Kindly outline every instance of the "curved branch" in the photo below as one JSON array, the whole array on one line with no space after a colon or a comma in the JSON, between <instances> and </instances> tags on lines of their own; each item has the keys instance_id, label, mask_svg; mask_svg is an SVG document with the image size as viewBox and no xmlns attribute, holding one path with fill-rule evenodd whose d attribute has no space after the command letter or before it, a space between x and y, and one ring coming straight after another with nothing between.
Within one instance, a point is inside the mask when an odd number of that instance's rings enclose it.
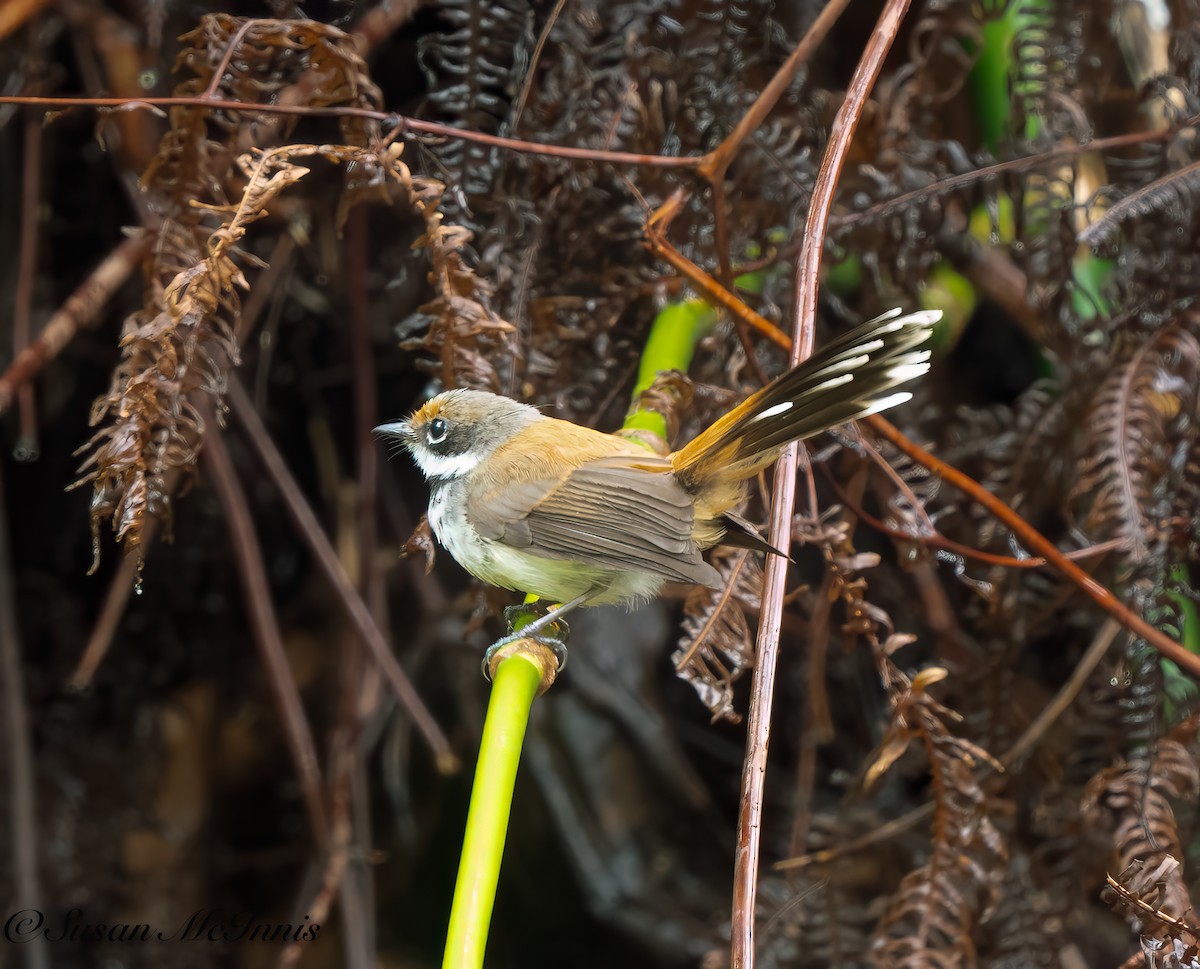
<instances>
[{"instance_id":1,"label":"curved branch","mask_svg":"<svg viewBox=\"0 0 1200 969\"><path fill-rule=\"evenodd\" d=\"M749 707L746 756L744 760L735 863L732 924L732 969L752 969L754 962L754 917L761 838L761 821L774 682L782 618L787 559L771 555L764 582L754 677ZM836 185L865 102L909 6L909 0L888 0L852 77L846 96L836 116L812 196L795 278L795 309L791 363L796 365L812 353L819 273L827 224ZM790 543L799 447L795 442L786 449L776 465L769 542L778 548Z\"/></svg>"}]
</instances>

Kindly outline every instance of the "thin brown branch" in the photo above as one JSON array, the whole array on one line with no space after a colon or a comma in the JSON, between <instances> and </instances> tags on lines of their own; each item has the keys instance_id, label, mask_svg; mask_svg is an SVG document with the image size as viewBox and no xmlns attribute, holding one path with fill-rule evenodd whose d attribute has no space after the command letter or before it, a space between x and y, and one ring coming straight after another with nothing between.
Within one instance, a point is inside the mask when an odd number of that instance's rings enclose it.
<instances>
[{"instance_id":1,"label":"thin brown branch","mask_svg":"<svg viewBox=\"0 0 1200 969\"><path fill-rule=\"evenodd\" d=\"M736 588L739 575L746 563L749 553L744 551L738 554L738 558L721 587L716 601L712 605L703 625L694 637L690 646L675 662L676 673L683 671L693 660L716 626L724 610L728 608Z\"/></svg>"},{"instance_id":2,"label":"thin brown branch","mask_svg":"<svg viewBox=\"0 0 1200 969\"><path fill-rule=\"evenodd\" d=\"M525 105L531 92L537 69L546 43L566 4L567 0L557 0L555 5L540 33L525 73L525 77L519 94L514 104L510 129L515 133L518 129Z\"/></svg>"},{"instance_id":3,"label":"thin brown branch","mask_svg":"<svg viewBox=\"0 0 1200 969\"><path fill-rule=\"evenodd\" d=\"M387 620L384 577L377 561L379 449L371 429L378 423L375 371L371 343L368 270L370 251L366 210L360 206L349 214L344 254L348 299L353 395L353 428L357 468L349 526L355 536L353 546L359 590L378 628L386 628ZM359 741L364 723L379 706L382 692L380 671L361 642L347 630L342 655L342 691L339 716L340 731L348 753L346 768L351 807L350 860L340 886L341 912L344 928L346 969L369 969L379 963L375 940L373 881L364 860L369 856L372 843L370 801L363 747Z\"/></svg>"},{"instance_id":4,"label":"thin brown branch","mask_svg":"<svg viewBox=\"0 0 1200 969\"><path fill-rule=\"evenodd\" d=\"M349 752L343 750L332 757L330 804L331 814L331 842L324 863L321 881L315 896L302 907L303 914L311 918L312 923L320 925L326 921L335 895L342 882L347 862L350 837L350 813ZM281 969L288 969L296 965L308 944L298 938L286 946L280 954L278 965Z\"/></svg>"},{"instance_id":5,"label":"thin brown branch","mask_svg":"<svg viewBox=\"0 0 1200 969\"><path fill-rule=\"evenodd\" d=\"M792 853L798 852L807 843L813 818L813 794L816 778L816 750L833 738L835 730L829 706L826 676L830 624L835 576L832 570L826 569L816 596L808 626L807 659L805 674L807 701L804 706L800 753L797 762L795 790L795 807L790 844Z\"/></svg>"},{"instance_id":6,"label":"thin brown branch","mask_svg":"<svg viewBox=\"0 0 1200 969\"><path fill-rule=\"evenodd\" d=\"M17 30L28 20L41 11L41 9L49 5L49 0L6 0L0 7L0 40L4 39Z\"/></svg>"},{"instance_id":7,"label":"thin brown branch","mask_svg":"<svg viewBox=\"0 0 1200 969\"><path fill-rule=\"evenodd\" d=\"M977 561L983 564L1016 569L1034 569L1046 567L1048 561L1042 557L1031 557L1020 559L988 552L958 543L948 538L935 529L928 533L916 533L895 528L866 511L851 498L829 470L822 464L822 470L827 480L838 494L839 500L868 525L881 533L902 541L943 549L963 558ZM1070 559L1085 559L1101 555L1120 548L1125 542L1120 539L1114 539L1081 549L1062 553Z\"/></svg>"},{"instance_id":8,"label":"thin brown branch","mask_svg":"<svg viewBox=\"0 0 1200 969\"><path fill-rule=\"evenodd\" d=\"M774 324L756 312L680 252L666 239L663 228L678 210L683 198L682 193L678 193L660 208L646 225L645 232L648 246L655 255L672 266L691 283L700 296L715 306L728 310L736 319L740 319L784 349L791 349L792 340Z\"/></svg>"},{"instance_id":9,"label":"thin brown branch","mask_svg":"<svg viewBox=\"0 0 1200 969\"><path fill-rule=\"evenodd\" d=\"M1062 146L1039 154L1010 160L942 179L931 184L884 201L857 212L840 214L833 219L834 226L839 229L888 216L918 201L937 197L967 186L1011 172L1025 172L1055 161L1084 154L1171 140L1181 131L1200 125L1200 113L1189 117L1163 130L1141 131Z\"/></svg>"},{"instance_id":10,"label":"thin brown branch","mask_svg":"<svg viewBox=\"0 0 1200 969\"><path fill-rule=\"evenodd\" d=\"M766 765L786 576L787 559L771 555L764 580L756 663L748 716L747 749L743 769L734 875L731 960L734 969L752 969L754 962L754 928ZM837 182L864 106L909 5L909 0L888 0L851 79L847 93L837 113L813 191L796 272L791 364L796 365L811 355L814 339L818 283L827 223ZM791 444L776 465L768 542L778 549L790 545L799 445Z\"/></svg>"},{"instance_id":11,"label":"thin brown branch","mask_svg":"<svg viewBox=\"0 0 1200 969\"><path fill-rule=\"evenodd\" d=\"M1111 592L1072 561L1037 530L1006 504L964 473L940 460L907 438L895 427L879 415L873 415L865 420L871 428L925 468L962 491L1008 527L1026 547L1044 557L1048 563L1082 590L1105 611L1127 629L1151 643L1159 652L1196 676L1200 678L1200 658L1158 629L1148 624L1117 599Z\"/></svg>"},{"instance_id":12,"label":"thin brown branch","mask_svg":"<svg viewBox=\"0 0 1200 969\"><path fill-rule=\"evenodd\" d=\"M387 641L339 560L329 541L261 421L244 389L236 379L231 379L227 398L233 415L238 421L280 493L289 514L316 561L330 582L352 625L388 681L396 697L425 739L435 757L439 770L447 774L457 770L458 762L448 741L389 648Z\"/></svg>"},{"instance_id":13,"label":"thin brown branch","mask_svg":"<svg viewBox=\"0 0 1200 969\"><path fill-rule=\"evenodd\" d=\"M216 95L221 83L224 79L226 70L233 56L241 45L246 35L259 21L252 19L246 19L241 25L227 44L221 59L214 70L209 84L200 97L206 100L215 99Z\"/></svg>"},{"instance_id":14,"label":"thin brown branch","mask_svg":"<svg viewBox=\"0 0 1200 969\"><path fill-rule=\"evenodd\" d=\"M667 156L552 145L498 136L387 112L350 106L319 107L297 104L254 104L238 101L201 97L105 98L61 98L22 96L0 96L0 104L30 105L60 111L75 107L111 108L125 110L189 107L254 114L341 118L354 117L377 121L394 126L400 134L411 132L477 143L524 153L610 164L682 169L696 169L702 159L698 156Z\"/></svg>"},{"instance_id":15,"label":"thin brown branch","mask_svg":"<svg viewBox=\"0 0 1200 969\"><path fill-rule=\"evenodd\" d=\"M35 775L31 736L22 671L12 550L8 527L8 512L2 479L0 479L0 697L5 713L7 755L10 771L8 780L10 841L15 895L12 900L15 909L38 911L42 906L37 850L38 843ZM29 942L25 965L30 969L49 969L50 963L47 941L42 933L32 932L20 939Z\"/></svg>"},{"instance_id":16,"label":"thin brown branch","mask_svg":"<svg viewBox=\"0 0 1200 969\"><path fill-rule=\"evenodd\" d=\"M238 480L221 433L214 428L206 436L206 445L202 453L206 468L223 509L243 590L244 602L270 687L277 703L315 843L323 851L329 843L330 834L323 798L324 786L315 745L297 686L287 659L273 605L261 549L246 496Z\"/></svg>"},{"instance_id":17,"label":"thin brown branch","mask_svg":"<svg viewBox=\"0 0 1200 969\"><path fill-rule=\"evenodd\" d=\"M12 333L14 359L29 346L32 333L32 307L38 252L42 141L41 125L35 117L28 116L24 129L24 137L19 256L15 288ZM19 454L31 459L38 453L35 401L32 385L26 384L20 388L18 397L20 432L17 448Z\"/></svg>"},{"instance_id":18,"label":"thin brown branch","mask_svg":"<svg viewBox=\"0 0 1200 969\"><path fill-rule=\"evenodd\" d=\"M1118 229L1123 222L1136 217L1142 217L1177 200L1182 196L1190 196L1200 180L1200 160L1161 177L1116 202L1101 216L1078 233L1077 238L1080 244L1094 247L1106 242Z\"/></svg>"},{"instance_id":19,"label":"thin brown branch","mask_svg":"<svg viewBox=\"0 0 1200 969\"><path fill-rule=\"evenodd\" d=\"M850 0L830 0L824 7L808 31L732 131L717 147L700 161L698 172L713 184L724 178L729 165L743 144L762 123L791 83L796 73L822 42L847 6Z\"/></svg>"},{"instance_id":20,"label":"thin brown branch","mask_svg":"<svg viewBox=\"0 0 1200 969\"><path fill-rule=\"evenodd\" d=\"M118 288L123 284L152 246L155 234L143 232L118 246L74 292L51 318L36 339L15 358L0 378L0 414L5 413L11 405L16 391L34 377L46 363L54 359L78 332L95 324L99 311Z\"/></svg>"},{"instance_id":21,"label":"thin brown branch","mask_svg":"<svg viewBox=\"0 0 1200 969\"><path fill-rule=\"evenodd\" d=\"M137 582L139 572L144 562L144 555L158 527L158 519L151 519L144 535L140 554L125 554L105 596L101 610L83 653L69 682L70 688L80 690L87 688L108 651Z\"/></svg>"},{"instance_id":22,"label":"thin brown branch","mask_svg":"<svg viewBox=\"0 0 1200 969\"><path fill-rule=\"evenodd\" d=\"M1067 709L1082 689L1088 678L1101 661L1122 627L1114 619L1108 619L1100 628L1088 649L1075 668L1067 682L1057 693L1050 704L1046 705L1014 744L998 760L1008 768L1028 752Z\"/></svg>"}]
</instances>

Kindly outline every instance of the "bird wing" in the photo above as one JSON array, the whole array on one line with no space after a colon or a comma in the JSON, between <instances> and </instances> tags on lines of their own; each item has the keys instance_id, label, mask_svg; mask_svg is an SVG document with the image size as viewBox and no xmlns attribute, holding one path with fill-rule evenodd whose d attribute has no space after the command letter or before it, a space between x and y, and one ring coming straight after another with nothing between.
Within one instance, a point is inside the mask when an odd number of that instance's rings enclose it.
<instances>
[{"instance_id":1,"label":"bird wing","mask_svg":"<svg viewBox=\"0 0 1200 969\"><path fill-rule=\"evenodd\" d=\"M654 573L670 580L697 583L713 587L719 584L719 573L703 559L692 536L694 520L693 500L676 481L669 461L649 454L644 456L620 455L592 459L560 479L511 482L469 499L466 516L480 536L544 558L574 561L603 568Z\"/></svg>"}]
</instances>

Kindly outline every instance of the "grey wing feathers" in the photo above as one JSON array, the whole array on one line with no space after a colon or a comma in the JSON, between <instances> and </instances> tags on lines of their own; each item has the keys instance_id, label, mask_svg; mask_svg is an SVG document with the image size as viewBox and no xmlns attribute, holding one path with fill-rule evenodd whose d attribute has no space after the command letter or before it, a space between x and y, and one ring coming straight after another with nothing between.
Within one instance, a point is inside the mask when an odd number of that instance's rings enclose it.
<instances>
[{"instance_id":1,"label":"grey wing feathers","mask_svg":"<svg viewBox=\"0 0 1200 969\"><path fill-rule=\"evenodd\" d=\"M562 481L536 481L509 486L502 492L468 503L468 517L481 537L496 540L535 555L615 569L647 571L672 580L713 586L719 583L719 573L704 561L692 537L694 518L692 500L669 471L657 472L646 470L647 459L636 459L644 467L633 467L628 459L606 458L586 463Z\"/></svg>"}]
</instances>

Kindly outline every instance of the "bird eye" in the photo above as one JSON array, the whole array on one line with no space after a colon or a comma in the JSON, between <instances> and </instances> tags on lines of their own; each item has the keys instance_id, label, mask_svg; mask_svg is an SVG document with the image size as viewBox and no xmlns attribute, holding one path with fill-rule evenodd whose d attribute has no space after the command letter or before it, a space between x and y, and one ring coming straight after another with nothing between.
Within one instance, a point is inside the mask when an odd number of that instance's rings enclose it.
<instances>
[{"instance_id":1,"label":"bird eye","mask_svg":"<svg viewBox=\"0 0 1200 969\"><path fill-rule=\"evenodd\" d=\"M436 418L429 423L426 433L427 442L431 445L441 444L446 438L448 433L448 424L443 418Z\"/></svg>"}]
</instances>

